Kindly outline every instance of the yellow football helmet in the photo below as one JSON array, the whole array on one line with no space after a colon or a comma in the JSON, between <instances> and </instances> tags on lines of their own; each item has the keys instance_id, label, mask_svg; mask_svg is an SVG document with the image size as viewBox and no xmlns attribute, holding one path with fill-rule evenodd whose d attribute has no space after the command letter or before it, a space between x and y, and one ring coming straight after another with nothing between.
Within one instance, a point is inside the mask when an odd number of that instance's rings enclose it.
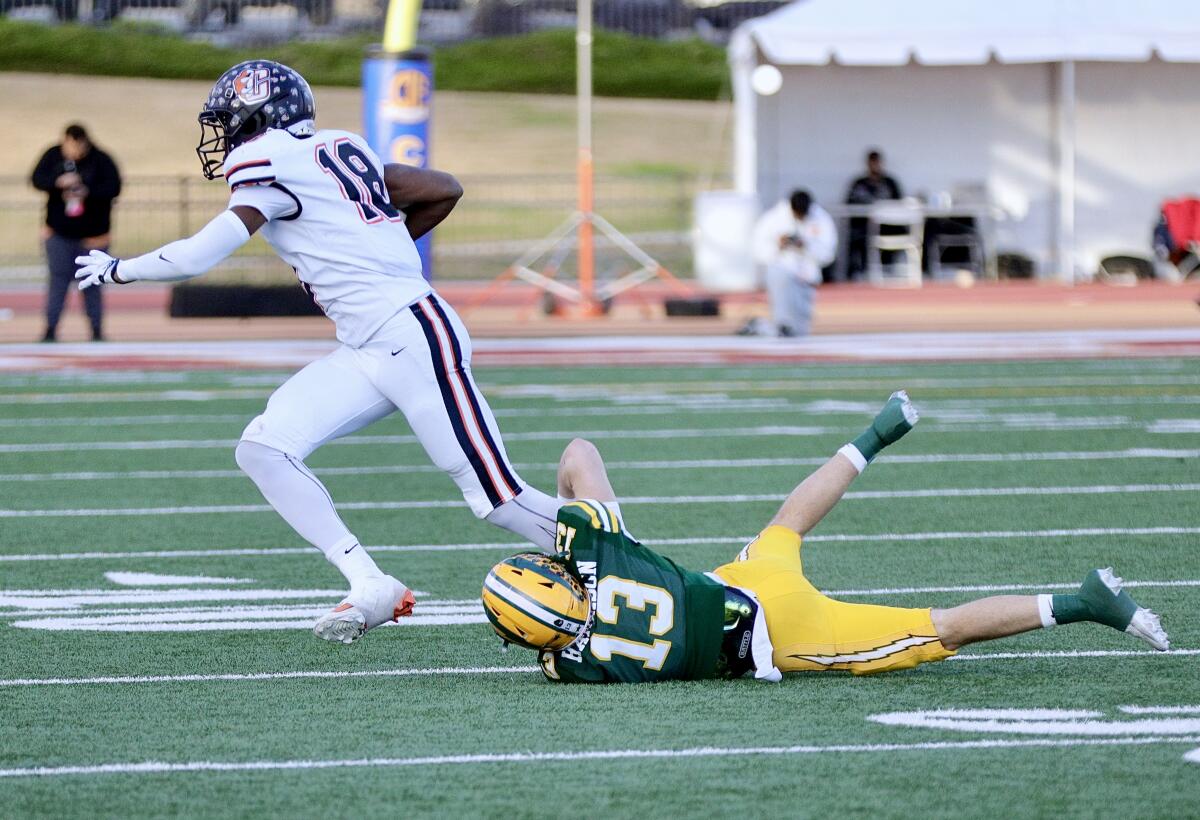
<instances>
[{"instance_id":1,"label":"yellow football helmet","mask_svg":"<svg viewBox=\"0 0 1200 820\"><path fill-rule=\"evenodd\" d=\"M559 650L571 644L586 627L590 611L587 593L577 579L570 574L561 562L540 553L521 553L505 559L493 567L486 577L482 591L482 600L486 614L493 628L504 641L536 650Z\"/></svg>"}]
</instances>

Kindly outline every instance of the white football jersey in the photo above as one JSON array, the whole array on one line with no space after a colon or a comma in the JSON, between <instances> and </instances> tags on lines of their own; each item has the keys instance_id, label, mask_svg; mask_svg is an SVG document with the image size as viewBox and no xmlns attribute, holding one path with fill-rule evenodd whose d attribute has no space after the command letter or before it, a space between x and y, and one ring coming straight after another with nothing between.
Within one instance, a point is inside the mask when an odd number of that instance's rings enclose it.
<instances>
[{"instance_id":1,"label":"white football jersey","mask_svg":"<svg viewBox=\"0 0 1200 820\"><path fill-rule=\"evenodd\" d=\"M223 172L231 191L230 206L245 205L259 210L269 220L260 231L266 240L285 262L291 265L318 305L335 324L338 340L357 348L395 314L432 291L422 274L420 257L404 223L405 215L391 204L383 176L383 163L360 136L346 131L320 130L309 136L295 136L285 130L271 129L228 153Z\"/></svg>"}]
</instances>

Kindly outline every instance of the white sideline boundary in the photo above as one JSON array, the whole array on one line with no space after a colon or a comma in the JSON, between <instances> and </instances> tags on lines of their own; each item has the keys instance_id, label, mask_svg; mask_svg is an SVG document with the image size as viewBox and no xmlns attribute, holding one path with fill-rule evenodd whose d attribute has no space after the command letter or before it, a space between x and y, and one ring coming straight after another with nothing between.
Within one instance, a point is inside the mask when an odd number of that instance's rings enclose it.
<instances>
[{"instance_id":1,"label":"white sideline boundary","mask_svg":"<svg viewBox=\"0 0 1200 820\"><path fill-rule=\"evenodd\" d=\"M1129 448L1124 450L1100 451L1055 451L1012 453L946 453L881 455L873 464L914 465L957 463L1007 463L1149 459L1200 459L1200 449ZM0 482L12 482L131 479L161 480L170 479L245 479L242 470L228 469L193 470L63 471L59 472L0 474ZM753 468L819 466L829 460L827 456L773 458L657 460L614 461L606 463L610 470L746 469ZM442 473L442 469L432 464L403 464L397 465L319 467L311 469L319 476L385 475ZM552 471L558 468L558 462L514 463L517 469L525 471Z\"/></svg>"},{"instance_id":2,"label":"white sideline boundary","mask_svg":"<svg viewBox=\"0 0 1200 820\"><path fill-rule=\"evenodd\" d=\"M909 498L994 497L1057 495L1089 495L1192 492L1200 491L1200 483L1167 484L1091 485L1047 487L1009 487L933 488L909 490L851 491L844 494L842 500L875 500ZM275 512L269 504L247 504L128 508L80 508L16 510L0 509L0 518L100 517L251 513ZM717 504L782 501L787 495L783 493L761 494L654 496L628 496L621 499L622 504ZM467 506L463 500L409 500L372 502L338 502L339 510L380 511L457 508Z\"/></svg>"},{"instance_id":3,"label":"white sideline boundary","mask_svg":"<svg viewBox=\"0 0 1200 820\"><path fill-rule=\"evenodd\" d=\"M1057 749L1079 747L1140 746L1166 744L1194 744L1200 741L1200 735L1061 739L1053 738L892 743L745 747L695 747L679 749L622 749L566 752L519 752L398 758L373 758L306 760L196 761L176 763L154 761L67 766L46 766L0 769L0 778L29 777L52 777L119 774L169 774L208 772L284 771L350 768L387 768L435 766L655 759L659 760L746 756L754 757L857 753L893 753L919 751L1016 749Z\"/></svg>"},{"instance_id":4,"label":"white sideline boundary","mask_svg":"<svg viewBox=\"0 0 1200 820\"><path fill-rule=\"evenodd\" d=\"M942 531L938 532L810 535L804 539L807 544L824 542L845 543L864 543L884 541L911 542L950 540L977 540L1181 535L1200 534L1200 527L1157 526L1134 528L1095 528L989 531ZM244 556L286 556L299 555L316 557L312 547L246 548L216 548L200 549L100 551L0 554L0 562L95 560L141 558L178 558ZM366 547L370 553L384 553L485 551L511 549L517 551L525 545L516 541L445 544L381 545ZM710 537L645 539L641 542L649 546L698 546L720 544L745 545L754 535L731 535Z\"/></svg>"},{"instance_id":5,"label":"white sideline boundary","mask_svg":"<svg viewBox=\"0 0 1200 820\"><path fill-rule=\"evenodd\" d=\"M252 673L225 673L169 675L115 676L34 679L30 678L0 679L0 688L19 687L162 684L225 682L254 682L282 680L408 677L447 677L482 674L532 674L540 671L537 666L484 666L342 671L316 670ZM1081 650L975 653L963 653L949 657L947 661L1029 660L1067 658L1085 659L1098 658L1188 658L1200 655L1200 649L1174 649L1166 651L1140 650Z\"/></svg>"}]
</instances>

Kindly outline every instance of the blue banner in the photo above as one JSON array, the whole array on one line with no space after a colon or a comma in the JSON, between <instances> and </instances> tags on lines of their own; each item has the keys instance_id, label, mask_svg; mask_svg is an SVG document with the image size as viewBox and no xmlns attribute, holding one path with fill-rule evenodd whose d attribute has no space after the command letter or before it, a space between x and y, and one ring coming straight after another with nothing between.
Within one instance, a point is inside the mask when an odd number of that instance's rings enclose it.
<instances>
[{"instance_id":1,"label":"blue banner","mask_svg":"<svg viewBox=\"0 0 1200 820\"><path fill-rule=\"evenodd\" d=\"M402 56L370 56L363 62L364 120L364 135L372 148L386 163L396 162L422 168L429 167L429 125L433 88L432 65L427 57L410 54ZM416 241L426 279L431 279L431 233Z\"/></svg>"}]
</instances>

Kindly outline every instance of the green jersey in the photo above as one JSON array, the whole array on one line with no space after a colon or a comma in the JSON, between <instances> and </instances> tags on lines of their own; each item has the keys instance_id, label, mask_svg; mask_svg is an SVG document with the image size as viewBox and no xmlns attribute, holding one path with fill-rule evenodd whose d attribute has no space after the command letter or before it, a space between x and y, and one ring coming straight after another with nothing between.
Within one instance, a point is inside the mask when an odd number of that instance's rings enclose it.
<instances>
[{"instance_id":1,"label":"green jersey","mask_svg":"<svg viewBox=\"0 0 1200 820\"><path fill-rule=\"evenodd\" d=\"M568 503L558 512L556 550L587 589L591 607L591 630L564 650L541 653L541 667L550 680L569 682L636 682L704 678L716 676L725 628L725 586L703 574L689 571L640 544L625 531L619 516L599 502L580 500Z\"/></svg>"}]
</instances>

